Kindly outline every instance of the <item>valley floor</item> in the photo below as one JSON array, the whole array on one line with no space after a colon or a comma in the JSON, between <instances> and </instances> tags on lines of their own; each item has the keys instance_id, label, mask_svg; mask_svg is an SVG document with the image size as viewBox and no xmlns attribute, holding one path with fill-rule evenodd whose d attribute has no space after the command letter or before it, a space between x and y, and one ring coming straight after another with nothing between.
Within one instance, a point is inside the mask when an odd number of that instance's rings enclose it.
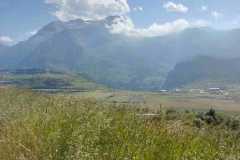
<instances>
[{"instance_id":1,"label":"valley floor","mask_svg":"<svg viewBox=\"0 0 240 160\"><path fill-rule=\"evenodd\" d=\"M187 93L163 93L153 92L123 91L110 89L113 91L101 90L79 90L74 88L72 89L32 89L41 93L54 94L68 96L72 96L80 98L94 98L101 101L106 103L127 104L137 104L143 109L147 109L151 112L155 112L159 110L160 106L164 109L171 108L178 108L183 111L186 110L202 111L206 111L212 109L229 114L234 115L240 114L240 102L239 104L240 97L240 93L236 92L228 95L215 95L203 92L200 92L203 90L193 90ZM4 86L0 86L0 88L7 88Z\"/></svg>"},{"instance_id":2,"label":"valley floor","mask_svg":"<svg viewBox=\"0 0 240 160\"><path fill-rule=\"evenodd\" d=\"M179 93L167 93L145 92L123 91L108 92L100 91L96 91L94 92L84 92L71 94L69 95L84 98L95 98L104 102L118 103L122 103L139 104L143 108L147 108L151 111L155 112L155 111L159 110L160 106L163 108L172 108L170 107L178 108L182 110L188 110L192 111L192 109L198 111L205 111L211 109L211 108L219 111L233 115L240 114L240 103L236 97L221 95L203 94L199 92Z\"/></svg>"},{"instance_id":3,"label":"valley floor","mask_svg":"<svg viewBox=\"0 0 240 160\"><path fill-rule=\"evenodd\" d=\"M30 88L33 90L49 94L53 94L83 98L95 98L105 103L114 103L118 104L122 103L127 104L138 104L142 109L146 109L150 112L155 112L159 110L160 106L164 109L171 108L171 107L178 108L182 110L206 111L212 108L213 109L233 115L240 114L240 84L227 85L228 90L224 91L220 94L216 95L207 93L206 88L210 87L200 84L187 86L188 90L184 89L173 92L152 92L130 91L117 90L112 88L97 84L75 73L67 73L36 69L30 69L26 70L20 70L0 71L0 88L13 87ZM215 86L225 86L222 83ZM200 89L202 85L204 89Z\"/></svg>"}]
</instances>

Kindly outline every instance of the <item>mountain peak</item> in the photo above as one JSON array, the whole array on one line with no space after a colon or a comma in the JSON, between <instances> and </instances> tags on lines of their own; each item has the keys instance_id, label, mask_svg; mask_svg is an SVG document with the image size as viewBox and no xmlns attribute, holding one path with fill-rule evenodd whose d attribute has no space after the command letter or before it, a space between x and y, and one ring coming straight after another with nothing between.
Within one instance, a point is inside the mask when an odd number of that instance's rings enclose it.
<instances>
[{"instance_id":1,"label":"mountain peak","mask_svg":"<svg viewBox=\"0 0 240 160\"><path fill-rule=\"evenodd\" d=\"M122 18L119 16L110 16L106 18L105 19L105 20L112 21L118 18Z\"/></svg>"},{"instance_id":2,"label":"mountain peak","mask_svg":"<svg viewBox=\"0 0 240 160\"><path fill-rule=\"evenodd\" d=\"M211 31L216 30L210 26L205 26L200 28L203 29L207 31Z\"/></svg>"},{"instance_id":3,"label":"mountain peak","mask_svg":"<svg viewBox=\"0 0 240 160\"><path fill-rule=\"evenodd\" d=\"M62 30L66 27L66 24L63 22L59 21L56 21L52 22L49 24L43 27L37 34L39 37L39 35L44 36L49 34L50 33L54 34Z\"/></svg>"},{"instance_id":4,"label":"mountain peak","mask_svg":"<svg viewBox=\"0 0 240 160\"><path fill-rule=\"evenodd\" d=\"M114 20L119 19L123 19L119 16L110 16L106 18L105 19L105 20L108 26L109 24L109 26L113 24L114 24Z\"/></svg>"},{"instance_id":5,"label":"mountain peak","mask_svg":"<svg viewBox=\"0 0 240 160\"><path fill-rule=\"evenodd\" d=\"M85 24L86 22L86 21L79 19L75 19L77 20L72 20L67 22L68 24L81 25Z\"/></svg>"}]
</instances>

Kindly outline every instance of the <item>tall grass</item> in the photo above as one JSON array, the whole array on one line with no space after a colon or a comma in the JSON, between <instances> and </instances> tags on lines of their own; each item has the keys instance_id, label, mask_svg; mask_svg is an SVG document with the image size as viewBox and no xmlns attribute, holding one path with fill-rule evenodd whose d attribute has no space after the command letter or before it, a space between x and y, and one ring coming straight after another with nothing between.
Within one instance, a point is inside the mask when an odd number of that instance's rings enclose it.
<instances>
[{"instance_id":1,"label":"tall grass","mask_svg":"<svg viewBox=\"0 0 240 160\"><path fill-rule=\"evenodd\" d=\"M130 160L134 159L159 160L205 159L203 160L220 159L224 160L231 159L240 159L240 141L238 132L226 129L221 127L207 126L200 129L191 126L187 126L180 120L169 120L163 117L154 118L137 116L134 106L122 105L104 104L92 99L81 100L73 97L69 98L43 95L38 93L22 89L0 89L0 160L7 160L25 159L34 160L63 160L67 159L72 160L78 159L83 160L101 159L105 160L120 159Z\"/></svg>"}]
</instances>

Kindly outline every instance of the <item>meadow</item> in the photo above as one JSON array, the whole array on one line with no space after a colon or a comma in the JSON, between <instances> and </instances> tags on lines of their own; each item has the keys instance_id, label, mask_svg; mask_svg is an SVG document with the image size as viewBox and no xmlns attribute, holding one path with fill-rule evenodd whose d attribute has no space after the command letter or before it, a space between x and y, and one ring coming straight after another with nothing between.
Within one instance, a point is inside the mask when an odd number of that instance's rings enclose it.
<instances>
[{"instance_id":1,"label":"meadow","mask_svg":"<svg viewBox=\"0 0 240 160\"><path fill-rule=\"evenodd\" d=\"M96 99L88 98L81 98L74 96L47 95L24 89L4 88L0 88L0 159L3 160L29 159L34 160L42 159L51 160L80 159L78 160L107 159L123 159L127 160L138 159L175 160L214 159L231 160L240 158L240 146L239 121L235 118L228 117L226 121L222 116L217 116L211 112L204 114L194 114L187 112L181 112L174 109L170 109L163 112L160 106L156 117L141 116L142 112L137 105L105 103Z\"/></svg>"}]
</instances>

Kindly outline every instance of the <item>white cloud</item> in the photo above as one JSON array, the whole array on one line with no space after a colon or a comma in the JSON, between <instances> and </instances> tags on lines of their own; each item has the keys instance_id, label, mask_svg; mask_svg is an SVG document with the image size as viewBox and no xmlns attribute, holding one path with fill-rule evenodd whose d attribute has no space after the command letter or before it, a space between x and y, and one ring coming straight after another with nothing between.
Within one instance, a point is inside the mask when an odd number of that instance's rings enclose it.
<instances>
[{"instance_id":1,"label":"white cloud","mask_svg":"<svg viewBox=\"0 0 240 160\"><path fill-rule=\"evenodd\" d=\"M173 11L186 12L188 11L188 8L181 4L176 4L172 2L168 2L164 4L163 7L166 8L167 11L169 12Z\"/></svg>"},{"instance_id":2,"label":"white cloud","mask_svg":"<svg viewBox=\"0 0 240 160\"><path fill-rule=\"evenodd\" d=\"M112 34L123 34L129 36L144 36L148 37L161 36L167 34L185 29L188 27L189 27L189 22L183 19L180 19L175 21L171 23L167 23L160 25L159 25L155 23L148 28L144 29L135 29L132 20L128 17L124 17L126 18L121 17L114 20L114 23L110 26L105 26L109 29Z\"/></svg>"},{"instance_id":3,"label":"white cloud","mask_svg":"<svg viewBox=\"0 0 240 160\"><path fill-rule=\"evenodd\" d=\"M54 15L59 19L63 21L74 20L72 19L92 20L98 20L103 19L109 16L122 15L126 14L126 13L130 12L130 9L128 3L127 5L127 0L45 0L46 3L53 4L57 5L59 8L52 14Z\"/></svg>"},{"instance_id":4,"label":"white cloud","mask_svg":"<svg viewBox=\"0 0 240 160\"><path fill-rule=\"evenodd\" d=\"M36 33L39 31L36 30L26 33L26 35L32 36L36 34Z\"/></svg>"},{"instance_id":5,"label":"white cloud","mask_svg":"<svg viewBox=\"0 0 240 160\"><path fill-rule=\"evenodd\" d=\"M209 8L206 6L202 6L201 9L203 11L205 11Z\"/></svg>"},{"instance_id":6,"label":"white cloud","mask_svg":"<svg viewBox=\"0 0 240 160\"><path fill-rule=\"evenodd\" d=\"M11 38L7 37L0 37L0 42L12 42L13 40Z\"/></svg>"},{"instance_id":7,"label":"white cloud","mask_svg":"<svg viewBox=\"0 0 240 160\"><path fill-rule=\"evenodd\" d=\"M213 13L212 11L212 16L215 16L213 17L218 18L222 16L222 15L215 11Z\"/></svg>"},{"instance_id":8,"label":"white cloud","mask_svg":"<svg viewBox=\"0 0 240 160\"><path fill-rule=\"evenodd\" d=\"M142 7L138 7L140 6L137 7L132 10L137 11L143 11Z\"/></svg>"},{"instance_id":9,"label":"white cloud","mask_svg":"<svg viewBox=\"0 0 240 160\"><path fill-rule=\"evenodd\" d=\"M120 15L121 17L114 20L114 23L110 26L106 26L110 31L111 33L116 34L121 34L131 36L148 36L148 37L165 35L166 34L184 29L189 27L189 22L185 20L181 19L170 23L159 25L155 23L149 27L145 29L136 29L131 19L125 15L130 11L129 5L127 4L127 0L45 0L46 3L53 4L54 6L58 5L58 8L55 7L56 11L53 14L62 21L66 21L75 19L90 20L98 20L103 19L109 16L116 15ZM170 2L166 4L167 10L171 11L175 11L186 12L188 9L181 4L177 5L171 5L174 3ZM140 11L144 10L140 7L137 7L133 10Z\"/></svg>"},{"instance_id":10,"label":"white cloud","mask_svg":"<svg viewBox=\"0 0 240 160\"><path fill-rule=\"evenodd\" d=\"M202 27L211 26L211 23L208 21L203 20L199 19L201 20L197 20L193 22L193 26L196 27Z\"/></svg>"}]
</instances>

